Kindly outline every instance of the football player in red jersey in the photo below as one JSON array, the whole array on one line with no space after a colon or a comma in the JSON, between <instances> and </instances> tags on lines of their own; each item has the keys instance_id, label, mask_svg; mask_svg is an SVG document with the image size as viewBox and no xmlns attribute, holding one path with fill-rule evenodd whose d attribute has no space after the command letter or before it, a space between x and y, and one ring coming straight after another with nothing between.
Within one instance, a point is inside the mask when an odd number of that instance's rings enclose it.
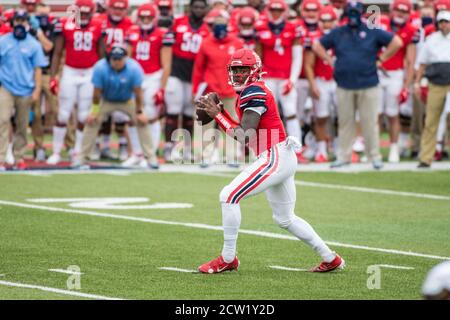
<instances>
[{"instance_id":1,"label":"football player in red jersey","mask_svg":"<svg viewBox=\"0 0 450 320\"><path fill-rule=\"evenodd\" d=\"M172 59L172 68L165 93L166 107L165 140L164 157L166 161L170 161L173 147L172 134L178 127L179 118L181 117L181 127L189 132L192 138L194 130L194 109L192 103L192 86L191 84L194 61L203 40L209 33L208 27L204 21L208 8L206 0L191 0L188 14L175 18L170 31L173 35L174 41ZM186 141L185 150L185 155L186 159L191 156L191 147Z\"/></svg>"},{"instance_id":2,"label":"football player in red jersey","mask_svg":"<svg viewBox=\"0 0 450 320\"><path fill-rule=\"evenodd\" d=\"M241 9L237 14L236 19L238 31L238 35L244 42L244 48L255 50L257 38L256 35L255 25L258 19L259 13L253 8L248 6Z\"/></svg>"},{"instance_id":3,"label":"football player in red jersey","mask_svg":"<svg viewBox=\"0 0 450 320\"><path fill-rule=\"evenodd\" d=\"M283 124L280 117L275 97L262 79L262 66L260 58L254 51L247 49L242 49L235 52L232 56L228 66L229 81L238 95L235 105L235 110L238 117L237 121L219 104L209 97L202 97L197 103L197 108L204 111L219 124L222 129L233 138L245 145L248 138L248 144L258 156L257 160L240 173L231 183L223 188L220 194L224 240L223 250L220 256L200 266L199 271L206 274L211 274L238 269L239 263L236 253L236 247L241 218L240 201L255 195L264 192L271 207L274 221L281 227L305 242L322 257L323 261L320 265L310 270L314 272L325 272L343 268L345 264L344 260L330 249L307 222L295 215L296 189L294 178L297 166L295 149L300 148L300 143L295 137L287 137Z\"/></svg>"},{"instance_id":4,"label":"football player in red jersey","mask_svg":"<svg viewBox=\"0 0 450 320\"><path fill-rule=\"evenodd\" d=\"M131 27L128 32L127 39L131 52L130 56L140 63L144 71L145 75L143 86L144 112L149 119L149 130L151 135L154 152L156 155L159 146L161 133L160 116L165 102L164 97L164 93L171 70L173 35L163 28L157 26L158 12L156 5L150 3L139 6L137 14L137 25ZM144 160L137 136L137 128L129 126L130 139L132 144L133 154L123 165L129 166L138 164Z\"/></svg>"},{"instance_id":5,"label":"football player in red jersey","mask_svg":"<svg viewBox=\"0 0 450 320\"><path fill-rule=\"evenodd\" d=\"M333 78L334 69L328 62L323 60L316 56L312 50L305 51L305 74L309 84L311 95L313 99L314 129L316 144L316 149L314 158L315 162L322 163L328 161L327 144L328 132L327 134L328 122L330 116L336 117L336 83ZM326 34L337 25L337 16L332 6L323 6L320 11L319 19L320 33Z\"/></svg>"},{"instance_id":6,"label":"football player in red jersey","mask_svg":"<svg viewBox=\"0 0 450 320\"><path fill-rule=\"evenodd\" d=\"M419 40L419 30L408 21L412 10L412 4L410 0L395 0L391 6L391 10L390 17L380 19L381 27L386 30L396 33L403 41L403 46L396 54L381 65L381 70L379 74L381 97L380 114L385 114L389 120L390 149L388 161L392 163L398 163L400 160L400 147L404 147L404 140L409 138L407 134L403 135L401 146L398 146L400 130L400 107L407 102L409 94L409 89L413 81L414 69L414 64L416 57L416 44Z\"/></svg>"},{"instance_id":7,"label":"football player in red jersey","mask_svg":"<svg viewBox=\"0 0 450 320\"><path fill-rule=\"evenodd\" d=\"M171 0L155 0L155 4L159 10L159 14L157 24L160 27L167 28L167 29L171 27L174 19L173 10L173 1Z\"/></svg>"},{"instance_id":8,"label":"football player in red jersey","mask_svg":"<svg viewBox=\"0 0 450 320\"><path fill-rule=\"evenodd\" d=\"M3 9L0 5L0 36L1 36L8 33L12 30L10 22L7 16L8 16L8 10L3 11ZM13 14L13 10L12 13L11 18Z\"/></svg>"},{"instance_id":9,"label":"football player in red jersey","mask_svg":"<svg viewBox=\"0 0 450 320\"><path fill-rule=\"evenodd\" d=\"M107 4L105 14L96 14L95 19L99 20L102 24L104 40L106 45L106 52L110 52L111 48L115 45L121 46L125 45L125 37L128 30L133 24L131 20L127 15L129 7L129 0L110 0ZM119 159L123 161L128 158L127 141L125 134L125 124L130 121L130 118L124 113L116 111L103 122L99 135L103 139L97 138L95 153L91 155L91 160L96 160L99 158L109 159L113 158L110 147L110 141L112 122L116 125L114 127L119 139ZM100 150L100 140L103 140L102 148Z\"/></svg>"},{"instance_id":10,"label":"football player in red jersey","mask_svg":"<svg viewBox=\"0 0 450 320\"><path fill-rule=\"evenodd\" d=\"M232 87L228 82L228 78L226 70L226 64L232 54L237 50L243 48L243 42L234 34L228 31L230 17L227 11L215 9L210 12L213 17L212 29L211 34L204 39L196 56L192 76L192 92L195 100L200 97L203 93L213 91L217 93L222 100L226 109L230 112L234 114L233 108L236 95ZM204 154L203 160L200 166L207 167L211 163L217 162L219 156L217 148L212 148L210 154ZM240 154L233 154L230 150L229 156L239 158ZM203 141L205 144L203 150L208 150L207 145L209 146L209 141ZM216 139L214 145L218 146L218 139ZM228 165L237 165L236 163L232 164Z\"/></svg>"},{"instance_id":11,"label":"football player in red jersey","mask_svg":"<svg viewBox=\"0 0 450 320\"><path fill-rule=\"evenodd\" d=\"M77 126L75 146L75 154L80 152L82 140L82 131L91 106L93 91L93 86L91 82L91 78L94 64L104 55L104 42L102 38L102 28L101 23L92 19L95 9L94 0L76 0L75 5L79 7L80 15L79 19L72 17L60 20L55 26L54 33L56 37L54 51L51 64L51 75L50 86L53 92L58 95L59 107L56 125L53 129L53 155L47 160L48 164L54 165L60 162L61 158L60 153L62 149L67 128L67 123L75 105L77 105ZM60 83L57 76L64 51L65 49L65 64L62 71L62 77Z\"/></svg>"},{"instance_id":12,"label":"football player in red jersey","mask_svg":"<svg viewBox=\"0 0 450 320\"><path fill-rule=\"evenodd\" d=\"M296 138L301 139L301 132L299 120L297 116L297 92L295 87L301 71L302 55L302 48L300 44L300 36L296 24L287 21L288 11L288 6L284 0L270 0L266 8L267 21L259 21L256 26L258 41L256 47L256 52L261 56L264 70L267 74L267 85L273 92L275 97L281 104L282 111L288 133Z\"/></svg>"},{"instance_id":13,"label":"football player in red jersey","mask_svg":"<svg viewBox=\"0 0 450 320\"><path fill-rule=\"evenodd\" d=\"M337 16L340 21L344 18L344 10L347 3L347 0L330 0L330 3L334 8ZM340 22L339 24L341 25L342 23Z\"/></svg>"},{"instance_id":14,"label":"football player in red jersey","mask_svg":"<svg viewBox=\"0 0 450 320\"><path fill-rule=\"evenodd\" d=\"M311 50L312 43L321 36L321 32L319 28L319 13L321 8L321 4L319 0L304 0L298 8L301 17L298 21L298 26L301 33L301 42L304 52L303 58L306 52ZM297 113L303 127L312 125L313 103L310 93L310 88L305 72L305 64L302 62L302 70L296 86L298 99L297 108ZM302 157L310 158L314 158L314 151L315 147L312 139L305 139L305 147L301 156L299 154L299 162L306 163L308 160ZM313 138L312 133L308 134L305 129L304 135Z\"/></svg>"},{"instance_id":15,"label":"football player in red jersey","mask_svg":"<svg viewBox=\"0 0 450 320\"><path fill-rule=\"evenodd\" d=\"M440 11L450 11L450 0L436 0L434 4L435 9L435 13L436 17L439 12ZM432 23L431 23L424 28L425 32L425 36L427 36L436 31L436 24Z\"/></svg>"}]
</instances>

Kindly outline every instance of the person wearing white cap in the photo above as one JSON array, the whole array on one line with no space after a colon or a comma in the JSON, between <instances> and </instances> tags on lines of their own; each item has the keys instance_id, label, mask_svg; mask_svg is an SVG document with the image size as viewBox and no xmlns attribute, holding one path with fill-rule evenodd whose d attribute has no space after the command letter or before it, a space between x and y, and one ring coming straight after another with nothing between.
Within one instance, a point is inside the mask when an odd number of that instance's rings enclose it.
<instances>
[{"instance_id":1,"label":"person wearing white cap","mask_svg":"<svg viewBox=\"0 0 450 320\"><path fill-rule=\"evenodd\" d=\"M446 261L439 264L434 267L429 271L425 280L422 287L422 293L424 298L428 300L450 300L450 261Z\"/></svg>"},{"instance_id":2,"label":"person wearing white cap","mask_svg":"<svg viewBox=\"0 0 450 320\"><path fill-rule=\"evenodd\" d=\"M439 31L435 32L427 38L420 52L418 60L420 66L415 76L415 84L416 96L420 90L420 80L424 74L429 81L429 91L426 106L426 112L425 125L421 141L421 148L419 168L429 168L435 153L436 143L436 135L439 124L439 120L444 108L446 96L450 90L450 11L440 11L437 16L436 20L438 24Z\"/></svg>"}]
</instances>

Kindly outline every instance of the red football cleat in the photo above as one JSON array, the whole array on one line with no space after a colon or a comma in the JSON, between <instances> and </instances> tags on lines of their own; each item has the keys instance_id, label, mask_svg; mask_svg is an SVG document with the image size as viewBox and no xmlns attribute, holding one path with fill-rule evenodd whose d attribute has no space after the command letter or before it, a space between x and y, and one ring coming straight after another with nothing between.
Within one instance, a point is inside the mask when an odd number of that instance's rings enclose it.
<instances>
[{"instance_id":1,"label":"red football cleat","mask_svg":"<svg viewBox=\"0 0 450 320\"><path fill-rule=\"evenodd\" d=\"M338 255L337 254L335 258L331 263L323 262L319 265L315 267L310 270L312 272L329 272L338 269L343 269L345 266L345 261Z\"/></svg>"},{"instance_id":2,"label":"red football cleat","mask_svg":"<svg viewBox=\"0 0 450 320\"><path fill-rule=\"evenodd\" d=\"M305 158L302 154L303 153L296 153L297 158L297 162L300 164L308 164L309 162L309 160Z\"/></svg>"},{"instance_id":3,"label":"red football cleat","mask_svg":"<svg viewBox=\"0 0 450 320\"><path fill-rule=\"evenodd\" d=\"M16 168L19 170L24 170L28 167L27 166L24 160L23 159L19 160L16 164Z\"/></svg>"},{"instance_id":4,"label":"red football cleat","mask_svg":"<svg viewBox=\"0 0 450 320\"><path fill-rule=\"evenodd\" d=\"M216 273L220 273L226 271L230 271L237 270L239 266L239 261L236 256L235 258L231 263L227 263L224 261L222 256L220 256L202 265L198 268L199 272L204 273L212 274Z\"/></svg>"},{"instance_id":5,"label":"red football cleat","mask_svg":"<svg viewBox=\"0 0 450 320\"><path fill-rule=\"evenodd\" d=\"M322 154L317 154L315 157L315 162L318 163L324 163L328 162L328 159L326 155Z\"/></svg>"}]
</instances>

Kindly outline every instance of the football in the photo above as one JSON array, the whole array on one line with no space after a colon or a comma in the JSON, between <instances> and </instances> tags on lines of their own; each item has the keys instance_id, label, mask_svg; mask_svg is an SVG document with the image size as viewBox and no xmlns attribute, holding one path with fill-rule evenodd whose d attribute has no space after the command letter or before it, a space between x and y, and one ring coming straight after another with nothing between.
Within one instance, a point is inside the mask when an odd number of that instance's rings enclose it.
<instances>
[{"instance_id":1,"label":"football","mask_svg":"<svg viewBox=\"0 0 450 320\"><path fill-rule=\"evenodd\" d=\"M195 104L196 113L197 121L199 121L202 126L207 124L211 122L213 119L203 110L197 107L201 104L198 100ZM220 99L216 93L212 92L204 96L208 99L212 99L216 104L220 103Z\"/></svg>"}]
</instances>

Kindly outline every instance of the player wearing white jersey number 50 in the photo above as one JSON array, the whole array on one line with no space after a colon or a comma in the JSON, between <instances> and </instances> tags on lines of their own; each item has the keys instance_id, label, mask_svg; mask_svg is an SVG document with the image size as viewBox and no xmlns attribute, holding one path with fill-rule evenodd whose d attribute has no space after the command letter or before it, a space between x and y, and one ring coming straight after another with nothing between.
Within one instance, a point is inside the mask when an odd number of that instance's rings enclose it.
<instances>
[{"instance_id":1,"label":"player wearing white jersey number 50","mask_svg":"<svg viewBox=\"0 0 450 320\"><path fill-rule=\"evenodd\" d=\"M325 272L344 267L345 263L343 259L329 248L306 221L295 215L296 189L294 178L297 162L295 151L302 146L295 137L286 137L285 130L279 114L277 104L273 95L261 78L262 69L260 57L253 51L249 49L240 49L233 54L228 65L229 77L229 82L238 94L235 107L240 122L236 122L222 107L224 105L211 95L200 98L196 105L198 117L205 112L219 124L225 132L243 144L249 138L248 144L258 156L256 161L239 174L234 180L221 191L220 197L224 235L224 244L221 256L200 266L199 271L203 273L218 273L229 270L237 270L239 262L236 256L236 245L241 219L240 201L251 196L264 192L271 206L274 221L281 227L305 242L322 257L323 262L310 271L315 272Z\"/></svg>"}]
</instances>

